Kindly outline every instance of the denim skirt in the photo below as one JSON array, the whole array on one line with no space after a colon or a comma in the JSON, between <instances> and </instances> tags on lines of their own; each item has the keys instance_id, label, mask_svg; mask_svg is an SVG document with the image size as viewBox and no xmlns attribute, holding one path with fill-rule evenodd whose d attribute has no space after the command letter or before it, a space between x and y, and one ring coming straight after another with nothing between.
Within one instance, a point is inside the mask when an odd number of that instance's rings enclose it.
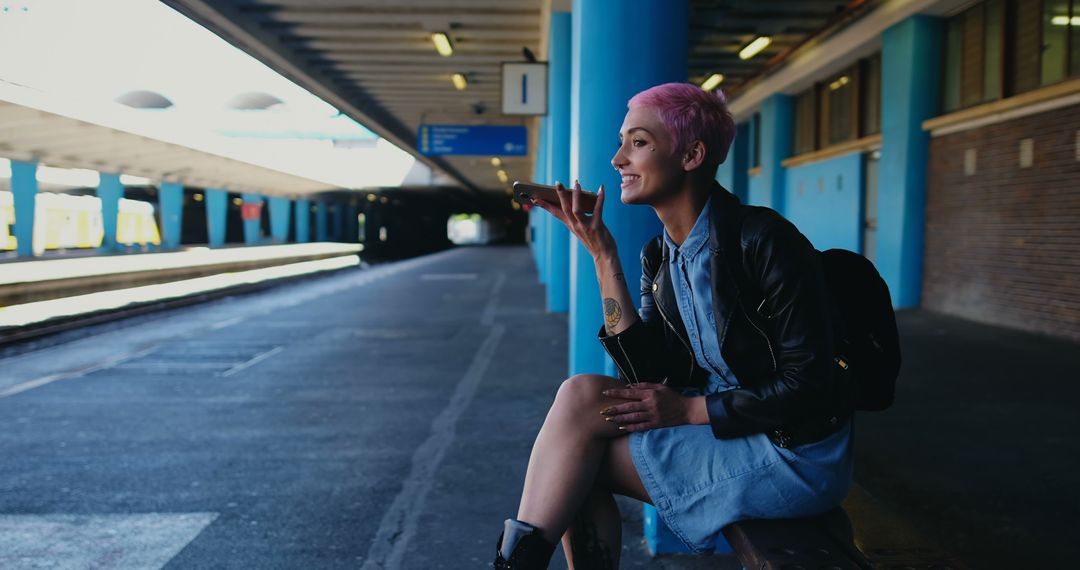
<instances>
[{"instance_id":1,"label":"denim skirt","mask_svg":"<svg viewBox=\"0 0 1080 570\"><path fill-rule=\"evenodd\" d=\"M631 433L629 442L632 458L641 480L662 519L690 550L697 553L711 552L724 526L744 519L805 517L822 513L840 504L847 494L852 478L852 419L839 431L820 441L788 449L777 447L763 434L731 439L715 439L709 426L688 425Z\"/></svg>"}]
</instances>

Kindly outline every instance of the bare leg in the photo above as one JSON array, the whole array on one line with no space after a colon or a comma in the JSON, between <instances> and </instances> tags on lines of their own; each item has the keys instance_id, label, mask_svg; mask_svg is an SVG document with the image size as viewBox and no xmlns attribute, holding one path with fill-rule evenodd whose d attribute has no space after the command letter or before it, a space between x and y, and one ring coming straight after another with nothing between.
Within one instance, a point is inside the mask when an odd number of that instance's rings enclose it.
<instances>
[{"instance_id":1,"label":"bare leg","mask_svg":"<svg viewBox=\"0 0 1080 570\"><path fill-rule=\"evenodd\" d=\"M613 494L620 494L651 504L651 500L640 480L630 455L628 438L620 437L609 441L598 475L596 484L574 519L572 525L563 536L562 543L570 570L618 569L621 552L621 518Z\"/></svg>"},{"instance_id":2,"label":"bare leg","mask_svg":"<svg viewBox=\"0 0 1080 570\"><path fill-rule=\"evenodd\" d=\"M542 537L553 544L559 540L585 505L595 486L613 440L627 440L626 435L599 413L606 407L623 401L604 397L601 392L609 388L622 387L623 383L611 377L592 375L579 375L566 380L562 385L538 435L531 455L517 518L538 528ZM618 524L618 512L608 491L606 499L601 495L589 503L597 508L595 518L591 513L596 509L586 509L586 518L599 522L605 528L597 536L611 536L612 511ZM625 470L629 467L630 473L619 473L619 479L638 480L632 463L621 462L612 463L611 469ZM610 474L605 473L605 483L612 483ZM610 501L611 509L605 507L605 501Z\"/></svg>"}]
</instances>

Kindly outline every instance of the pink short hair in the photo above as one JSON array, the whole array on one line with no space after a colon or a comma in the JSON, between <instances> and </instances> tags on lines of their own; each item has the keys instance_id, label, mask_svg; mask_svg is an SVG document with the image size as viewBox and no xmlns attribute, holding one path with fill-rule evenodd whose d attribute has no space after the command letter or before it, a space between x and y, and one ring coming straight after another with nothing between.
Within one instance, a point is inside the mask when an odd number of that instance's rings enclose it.
<instances>
[{"instance_id":1,"label":"pink short hair","mask_svg":"<svg viewBox=\"0 0 1080 570\"><path fill-rule=\"evenodd\" d=\"M667 83L647 89L635 95L628 101L628 108L648 107L655 110L673 138L675 154L683 154L694 141L701 140L706 148L706 164L714 168L725 160L736 132L734 119L727 107L726 97L719 91L710 93L690 83Z\"/></svg>"}]
</instances>

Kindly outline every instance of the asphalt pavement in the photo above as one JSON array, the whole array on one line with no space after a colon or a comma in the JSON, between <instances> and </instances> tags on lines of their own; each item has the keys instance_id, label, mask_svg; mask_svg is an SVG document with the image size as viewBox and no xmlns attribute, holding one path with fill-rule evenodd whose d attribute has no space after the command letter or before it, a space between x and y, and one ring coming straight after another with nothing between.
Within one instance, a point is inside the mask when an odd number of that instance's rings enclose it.
<instances>
[{"instance_id":1,"label":"asphalt pavement","mask_svg":"<svg viewBox=\"0 0 1080 570\"><path fill-rule=\"evenodd\" d=\"M70 332L0 351L0 569L55 569L242 568L275 569L486 568L504 518L514 515L531 444L567 368L567 318L547 313L530 254L525 247L476 247L296 281L266 290ZM1076 482L1080 351L1075 343L915 311L899 313L905 360L895 407L886 413L861 414L857 421L857 483L904 522L976 569L1074 568L1080 499ZM648 556L641 538L640 507L625 499L623 568L738 569L731 557ZM557 553L552 568L566 568Z\"/></svg>"},{"instance_id":2,"label":"asphalt pavement","mask_svg":"<svg viewBox=\"0 0 1080 570\"><path fill-rule=\"evenodd\" d=\"M566 318L546 313L529 252L523 247L467 248L290 283L272 289L88 329L22 348L8 348L0 359L0 503L0 569L287 568L485 568L490 564L503 518L514 516L532 440L566 371ZM624 501L626 516L624 567L677 568L736 567L730 558L648 557L641 539L640 506Z\"/></svg>"}]
</instances>

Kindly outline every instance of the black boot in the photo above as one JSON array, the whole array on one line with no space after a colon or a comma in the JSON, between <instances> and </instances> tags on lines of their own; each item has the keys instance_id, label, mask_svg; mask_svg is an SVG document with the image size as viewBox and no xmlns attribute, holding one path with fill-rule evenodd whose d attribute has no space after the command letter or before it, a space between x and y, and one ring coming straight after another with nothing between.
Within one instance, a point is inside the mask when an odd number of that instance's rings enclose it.
<instances>
[{"instance_id":1,"label":"black boot","mask_svg":"<svg viewBox=\"0 0 1080 570\"><path fill-rule=\"evenodd\" d=\"M501 551L504 536L505 532L501 534L496 546L496 557L493 565L496 570L546 570L556 546L547 542L540 535L538 530L534 528L527 534L522 535L514 546L509 558L504 558Z\"/></svg>"}]
</instances>

